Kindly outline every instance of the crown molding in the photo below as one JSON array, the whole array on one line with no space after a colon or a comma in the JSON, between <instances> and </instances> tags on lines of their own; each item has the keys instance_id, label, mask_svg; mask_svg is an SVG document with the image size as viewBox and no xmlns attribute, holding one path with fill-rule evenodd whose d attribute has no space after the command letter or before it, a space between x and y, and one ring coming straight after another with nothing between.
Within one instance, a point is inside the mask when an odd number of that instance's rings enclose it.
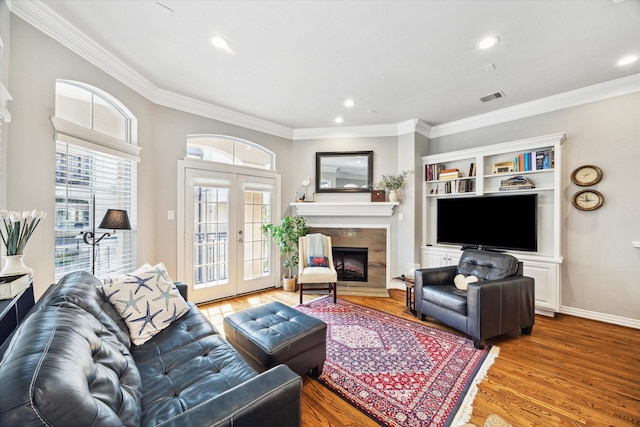
<instances>
[{"instance_id":1,"label":"crown molding","mask_svg":"<svg viewBox=\"0 0 640 427\"><path fill-rule=\"evenodd\" d=\"M521 104L511 107L435 126L431 127L430 138L434 138L463 132L502 123L581 105L640 91L640 73L602 83Z\"/></svg>"},{"instance_id":2,"label":"crown molding","mask_svg":"<svg viewBox=\"0 0 640 427\"><path fill-rule=\"evenodd\" d=\"M184 111L284 138L291 139L293 130L287 127L208 103L189 98L157 87L145 78L94 41L88 37L61 16L50 9L41 1L13 0L7 3L10 11L47 35L154 103Z\"/></svg>"},{"instance_id":3,"label":"crown molding","mask_svg":"<svg viewBox=\"0 0 640 427\"><path fill-rule=\"evenodd\" d=\"M294 130L285 126L281 125L243 113L235 111L209 103L162 89L158 89L156 93L157 95L152 101L156 104L220 121L291 140L293 137Z\"/></svg>"},{"instance_id":4,"label":"crown molding","mask_svg":"<svg viewBox=\"0 0 640 427\"><path fill-rule=\"evenodd\" d=\"M412 119L396 124L344 127L294 129L259 118L185 96L159 88L77 29L62 17L47 7L43 1L5 0L10 11L152 102L157 104L287 139L300 140L348 137L372 137L395 136L416 132L428 138L434 138L472 130L533 116L640 91L640 74L633 75L503 109L439 125L432 126L420 119Z\"/></svg>"},{"instance_id":5,"label":"crown molding","mask_svg":"<svg viewBox=\"0 0 640 427\"><path fill-rule=\"evenodd\" d=\"M343 127L313 128L302 128L293 130L293 140L327 139L334 138L380 137L398 136L418 132L428 137L431 128L429 124L419 119L412 119L395 124Z\"/></svg>"}]
</instances>

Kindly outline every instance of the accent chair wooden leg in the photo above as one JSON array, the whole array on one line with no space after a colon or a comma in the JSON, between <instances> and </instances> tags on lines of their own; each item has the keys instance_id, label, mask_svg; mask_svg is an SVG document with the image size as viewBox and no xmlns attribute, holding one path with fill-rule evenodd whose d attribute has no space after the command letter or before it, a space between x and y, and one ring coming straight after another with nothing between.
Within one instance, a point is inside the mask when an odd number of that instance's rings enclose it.
<instances>
[{"instance_id":1,"label":"accent chair wooden leg","mask_svg":"<svg viewBox=\"0 0 640 427\"><path fill-rule=\"evenodd\" d=\"M301 283L299 283L300 291L300 295L299 297L300 303L301 306L303 302L303 284Z\"/></svg>"},{"instance_id":2,"label":"accent chair wooden leg","mask_svg":"<svg viewBox=\"0 0 640 427\"><path fill-rule=\"evenodd\" d=\"M337 283L334 283L332 284L334 296L333 300L334 304L337 302Z\"/></svg>"}]
</instances>

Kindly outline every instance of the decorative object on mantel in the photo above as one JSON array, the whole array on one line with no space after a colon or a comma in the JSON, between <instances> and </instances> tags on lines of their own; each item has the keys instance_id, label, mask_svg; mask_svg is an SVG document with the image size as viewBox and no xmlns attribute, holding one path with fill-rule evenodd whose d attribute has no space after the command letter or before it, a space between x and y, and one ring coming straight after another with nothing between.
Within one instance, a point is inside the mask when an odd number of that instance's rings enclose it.
<instances>
[{"instance_id":1,"label":"decorative object on mantel","mask_svg":"<svg viewBox=\"0 0 640 427\"><path fill-rule=\"evenodd\" d=\"M302 201L309 201L308 198L307 186L311 183L311 178L312 177L308 176L303 180L302 184L305 188L304 196L303 196L299 199Z\"/></svg>"},{"instance_id":2,"label":"decorative object on mantel","mask_svg":"<svg viewBox=\"0 0 640 427\"><path fill-rule=\"evenodd\" d=\"M261 227L264 236L273 239L280 249L280 252L283 258L283 265L287 270L283 276L283 290L293 292L297 291L297 276L293 274L293 269L298 266L299 258L299 250L298 246L299 238L306 235L309 230L305 220L302 216L287 216L282 218L280 225L266 224Z\"/></svg>"},{"instance_id":3,"label":"decorative object on mantel","mask_svg":"<svg viewBox=\"0 0 640 427\"><path fill-rule=\"evenodd\" d=\"M399 196L398 192L406 185L408 175L414 171L412 170L406 170L396 175L382 175L381 181L376 184L376 187L389 190L389 202L399 202Z\"/></svg>"},{"instance_id":4,"label":"decorative object on mantel","mask_svg":"<svg viewBox=\"0 0 640 427\"><path fill-rule=\"evenodd\" d=\"M25 247L36 228L42 219L46 218L47 214L43 211L13 211L1 210L0 217L4 225L4 230L0 229L0 234L6 251L6 255L4 259L5 263L0 273L0 277L26 274L33 275L33 269L25 265L23 259Z\"/></svg>"},{"instance_id":5,"label":"decorative object on mantel","mask_svg":"<svg viewBox=\"0 0 640 427\"><path fill-rule=\"evenodd\" d=\"M384 202L385 200L385 196L386 194L384 190L372 190L371 195L371 202Z\"/></svg>"}]
</instances>

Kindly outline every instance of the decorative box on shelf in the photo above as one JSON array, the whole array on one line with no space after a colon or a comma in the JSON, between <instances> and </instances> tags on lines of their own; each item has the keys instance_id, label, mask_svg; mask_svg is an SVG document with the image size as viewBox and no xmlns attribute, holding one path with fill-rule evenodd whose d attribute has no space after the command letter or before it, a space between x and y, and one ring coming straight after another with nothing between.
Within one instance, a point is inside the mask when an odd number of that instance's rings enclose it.
<instances>
[{"instance_id":1,"label":"decorative box on shelf","mask_svg":"<svg viewBox=\"0 0 640 427\"><path fill-rule=\"evenodd\" d=\"M371 202L385 202L385 191L383 190L372 190L371 193Z\"/></svg>"},{"instance_id":2,"label":"decorative box on shelf","mask_svg":"<svg viewBox=\"0 0 640 427\"><path fill-rule=\"evenodd\" d=\"M30 278L28 274L22 275L16 275L10 276L0 277L0 300L4 300L13 298L25 289L30 286Z\"/></svg>"}]
</instances>

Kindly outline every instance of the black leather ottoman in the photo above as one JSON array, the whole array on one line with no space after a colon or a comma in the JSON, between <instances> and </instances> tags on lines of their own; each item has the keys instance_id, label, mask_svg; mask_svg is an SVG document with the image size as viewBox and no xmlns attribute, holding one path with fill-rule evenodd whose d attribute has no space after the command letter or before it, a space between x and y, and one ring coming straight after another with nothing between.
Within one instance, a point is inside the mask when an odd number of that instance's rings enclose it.
<instances>
[{"instance_id":1,"label":"black leather ottoman","mask_svg":"<svg viewBox=\"0 0 640 427\"><path fill-rule=\"evenodd\" d=\"M251 364L255 369L261 372L280 364L285 364L292 370L300 375L311 372L312 376L319 376L322 372L323 364L326 357L326 333L327 325L323 321L307 315L278 302L273 302L268 304L252 308L227 316L224 320L224 329L227 339Z\"/></svg>"}]
</instances>

